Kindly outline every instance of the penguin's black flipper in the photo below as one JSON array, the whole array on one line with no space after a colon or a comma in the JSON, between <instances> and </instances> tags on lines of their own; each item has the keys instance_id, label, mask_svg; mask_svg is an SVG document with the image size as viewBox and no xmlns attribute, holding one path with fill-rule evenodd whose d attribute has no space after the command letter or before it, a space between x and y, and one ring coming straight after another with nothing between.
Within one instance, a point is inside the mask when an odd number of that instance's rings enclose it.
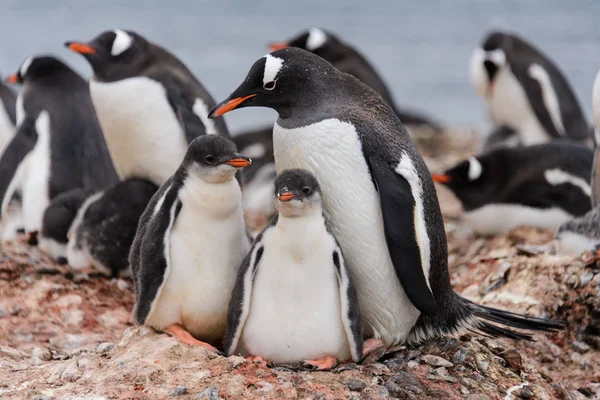
<instances>
[{"instance_id":1,"label":"penguin's black flipper","mask_svg":"<svg viewBox=\"0 0 600 400\"><path fill-rule=\"evenodd\" d=\"M410 184L405 178L391 169L388 165L370 156L368 162L375 185L379 193L383 218L384 228L387 245L396 274L403 288L411 302L418 310L427 315L434 315L438 313L438 308L424 272L421 256L420 244L417 239L416 214L416 205Z\"/></svg>"},{"instance_id":2,"label":"penguin's black flipper","mask_svg":"<svg viewBox=\"0 0 600 400\"><path fill-rule=\"evenodd\" d=\"M592 168L591 186L592 188L592 207L596 207L600 202L600 147L596 143L596 148L594 154L594 158Z\"/></svg>"},{"instance_id":3,"label":"penguin's black flipper","mask_svg":"<svg viewBox=\"0 0 600 400\"><path fill-rule=\"evenodd\" d=\"M184 92L180 85L174 84L169 85L168 82L164 82L165 86L167 89L167 98L185 133L185 136L188 144L197 137L207 133L206 128L204 124L198 115L194 113L193 108L195 99Z\"/></svg>"},{"instance_id":4,"label":"penguin's black flipper","mask_svg":"<svg viewBox=\"0 0 600 400\"><path fill-rule=\"evenodd\" d=\"M26 118L21 124L0 158L0 199L2 199L2 205L7 204L11 199L4 199L8 195L12 197L12 193L7 193L19 166L25 158L33 149L37 141L37 132L35 129L35 118Z\"/></svg>"},{"instance_id":5,"label":"penguin's black flipper","mask_svg":"<svg viewBox=\"0 0 600 400\"><path fill-rule=\"evenodd\" d=\"M144 324L152 309L160 290L166 279L169 272L169 260L168 255L170 234L174 222L182 206L178 198L178 187L169 180L154 196L142 216L130 253L130 262L134 279L134 285L136 301L134 309L134 321L138 324Z\"/></svg>"}]
</instances>

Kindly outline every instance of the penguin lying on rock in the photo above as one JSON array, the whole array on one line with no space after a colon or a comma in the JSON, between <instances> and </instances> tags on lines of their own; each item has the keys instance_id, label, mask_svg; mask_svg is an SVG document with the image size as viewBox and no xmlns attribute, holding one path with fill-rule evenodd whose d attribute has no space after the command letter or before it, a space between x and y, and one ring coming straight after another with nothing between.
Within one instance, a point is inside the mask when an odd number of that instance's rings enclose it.
<instances>
[{"instance_id":1,"label":"penguin lying on rock","mask_svg":"<svg viewBox=\"0 0 600 400\"><path fill-rule=\"evenodd\" d=\"M502 234L518 226L529 226L547 229L556 229L563 223L590 210L591 206L591 188L589 184L593 158L593 151L586 147L564 141L555 141L550 143L518 148L499 148L461 162L440 175L433 175L433 179L449 188L462 203L464 211L463 219L477 234L486 235Z\"/></svg>"},{"instance_id":2,"label":"penguin lying on rock","mask_svg":"<svg viewBox=\"0 0 600 400\"><path fill-rule=\"evenodd\" d=\"M227 325L227 309L238 268L250 247L243 214L240 185L234 176L238 169L250 165L251 160L238 154L234 142L217 135L205 135L193 140L180 167L154 195L141 217L129 258L133 274L136 299L134 311L134 321L168 333L178 338L182 342L214 350L213 345L222 339Z\"/></svg>"},{"instance_id":3,"label":"penguin lying on rock","mask_svg":"<svg viewBox=\"0 0 600 400\"><path fill-rule=\"evenodd\" d=\"M324 209L331 218L331 230L339 242L348 269L355 285L367 340L364 346L367 350L375 346L422 341L467 327L495 336L529 339L529 334L507 328L549 331L561 328L561 324L477 305L457 295L451 288L447 263L447 244L443 222L432 178L424 162L392 108L373 90L352 76L341 72L319 56L298 48L291 47L273 52L256 61L241 84L229 97L214 108L209 115L216 117L234 109L249 106L272 107L279 115L273 130L274 153L277 172L299 168L310 171L318 180L322 191Z\"/></svg>"},{"instance_id":4,"label":"penguin lying on rock","mask_svg":"<svg viewBox=\"0 0 600 400\"><path fill-rule=\"evenodd\" d=\"M293 364L300 363L312 369L322 370L334 367L338 359L342 361L351 359L357 363L362 357L362 326L356 294L339 245L330 230L323 211L321 193L317 179L310 173L303 170L287 170L277 177L275 184L275 201L279 214L263 232L258 236L240 268L229 307L227 335L225 341L225 350L229 356L237 352L245 356L255 356L277 363Z\"/></svg>"}]
</instances>

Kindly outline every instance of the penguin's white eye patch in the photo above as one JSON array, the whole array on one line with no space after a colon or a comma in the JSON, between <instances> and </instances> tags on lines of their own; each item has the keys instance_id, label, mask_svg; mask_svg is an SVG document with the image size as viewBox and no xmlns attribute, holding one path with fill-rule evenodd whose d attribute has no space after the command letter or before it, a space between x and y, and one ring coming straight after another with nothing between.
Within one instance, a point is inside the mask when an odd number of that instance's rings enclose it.
<instances>
[{"instance_id":1,"label":"penguin's white eye patch","mask_svg":"<svg viewBox=\"0 0 600 400\"><path fill-rule=\"evenodd\" d=\"M326 42L327 38L326 34L321 29L317 28L311 28L307 40L306 45L306 49L310 51L314 51L320 47Z\"/></svg>"},{"instance_id":2,"label":"penguin's white eye patch","mask_svg":"<svg viewBox=\"0 0 600 400\"><path fill-rule=\"evenodd\" d=\"M477 179L481 176L482 170L482 166L480 162L474 157L470 157L468 161L469 161L469 165L468 174L469 181L473 181Z\"/></svg>"},{"instance_id":3,"label":"penguin's white eye patch","mask_svg":"<svg viewBox=\"0 0 600 400\"><path fill-rule=\"evenodd\" d=\"M111 50L111 56L117 56L121 54L131 47L132 41L133 43L133 38L126 32L120 29L116 29L112 32L114 32L116 36L113 42Z\"/></svg>"},{"instance_id":4,"label":"penguin's white eye patch","mask_svg":"<svg viewBox=\"0 0 600 400\"><path fill-rule=\"evenodd\" d=\"M263 88L270 91L275 89L277 80L272 80L274 81L270 81L263 84Z\"/></svg>"},{"instance_id":5,"label":"penguin's white eye patch","mask_svg":"<svg viewBox=\"0 0 600 400\"><path fill-rule=\"evenodd\" d=\"M504 51L500 49L496 49L488 52L487 53L486 59L491 61L495 63L498 67L503 67L506 63L506 55Z\"/></svg>"},{"instance_id":6,"label":"penguin's white eye patch","mask_svg":"<svg viewBox=\"0 0 600 400\"><path fill-rule=\"evenodd\" d=\"M263 78L263 85L276 80L278 74L281 70L284 64L283 59L275 57L270 54L265 55L265 64Z\"/></svg>"}]
</instances>

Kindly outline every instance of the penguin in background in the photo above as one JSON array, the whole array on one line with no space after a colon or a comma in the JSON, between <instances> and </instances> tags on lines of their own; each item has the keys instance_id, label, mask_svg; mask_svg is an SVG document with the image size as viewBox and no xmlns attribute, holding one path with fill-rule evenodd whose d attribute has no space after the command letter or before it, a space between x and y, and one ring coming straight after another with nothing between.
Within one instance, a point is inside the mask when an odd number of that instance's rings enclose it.
<instances>
[{"instance_id":1,"label":"penguin in background","mask_svg":"<svg viewBox=\"0 0 600 400\"><path fill-rule=\"evenodd\" d=\"M354 76L380 94L385 101L393 108L400 119L405 125L426 126L435 131L440 131L441 127L436 123L421 115L398 108L395 104L392 94L381 77L363 55L350 45L344 42L331 32L315 27L301 33L287 42L269 44L271 52L289 47L297 47L311 52L325 59L341 71Z\"/></svg>"},{"instance_id":2,"label":"penguin in background","mask_svg":"<svg viewBox=\"0 0 600 400\"><path fill-rule=\"evenodd\" d=\"M530 334L509 328L550 331L562 328L560 323L517 314L477 305L457 295L451 287L448 271L446 234L433 182L430 173L396 114L377 93L354 77L341 72L320 57L304 50L292 47L270 53L256 61L239 87L226 99L217 105L208 115L218 117L239 107L260 106L272 108L279 114L273 130L274 155L278 172L299 168L308 170L318 179L322 192L325 211L331 216L333 234L339 241L345 261L356 288L363 320L366 352L381 344L392 345L403 342L419 342L464 328L470 328L494 336L502 336L520 339L531 339Z\"/></svg>"},{"instance_id":3,"label":"penguin in background","mask_svg":"<svg viewBox=\"0 0 600 400\"><path fill-rule=\"evenodd\" d=\"M66 42L66 46L73 51L83 55L92 67L94 74L89 84L92 98L109 150L121 180L133 177L147 179L160 187L174 173L186 153L188 144L196 137L207 133L230 137L224 119L209 120L206 113L216 104L209 93L182 62L165 49L147 40L136 32L116 29L99 34L88 43L76 42Z\"/></svg>"},{"instance_id":4,"label":"penguin in background","mask_svg":"<svg viewBox=\"0 0 600 400\"><path fill-rule=\"evenodd\" d=\"M463 204L464 212L462 218L478 235L493 235L505 233L519 226L530 226L548 229L556 229L563 223L590 210L592 190L589 185L593 159L593 151L587 147L566 141L556 141L548 143L518 148L499 148L463 161L439 175L433 175L434 181L443 184L451 190Z\"/></svg>"},{"instance_id":5,"label":"penguin in background","mask_svg":"<svg viewBox=\"0 0 600 400\"><path fill-rule=\"evenodd\" d=\"M287 170L277 177L275 184L275 201L279 213L257 238L241 266L234 286L229 307L225 350L228 355L240 353L244 356L257 357L281 364L301 364L311 369L324 370L334 367L338 361L352 360L358 363L362 357L362 324L358 307L358 299L337 240L330 231L323 211L320 187L315 177L305 170Z\"/></svg>"},{"instance_id":6,"label":"penguin in background","mask_svg":"<svg viewBox=\"0 0 600 400\"><path fill-rule=\"evenodd\" d=\"M2 200L1 215L3 219L16 192L21 194L24 228L30 237L30 243L37 244L37 233L42 229L43 215L50 202L60 194L76 188L89 189L99 189L116 182L118 178L96 117L90 97L87 83L64 63L53 56L28 57L21 65L17 73L8 78L9 82L23 84L17 100L17 132L0 160L0 170L7 173L0 181L0 196Z\"/></svg>"},{"instance_id":7,"label":"penguin in background","mask_svg":"<svg viewBox=\"0 0 600 400\"><path fill-rule=\"evenodd\" d=\"M158 187L151 182L146 180L131 178L118 183L107 189L90 196L79 209L69 231L69 239L66 253L69 266L75 270L93 269L110 277L127 277L131 275L128 258L140 218Z\"/></svg>"},{"instance_id":8,"label":"penguin in background","mask_svg":"<svg viewBox=\"0 0 600 400\"><path fill-rule=\"evenodd\" d=\"M500 32L491 32L484 40L481 47L474 50L470 59L469 72L472 85L485 102L493 123L510 128L519 135L520 142L524 145L538 144L557 139L567 139L586 145L590 145L589 127L579 103L570 85L564 75L550 59L534 46L515 34Z\"/></svg>"},{"instance_id":9,"label":"penguin in background","mask_svg":"<svg viewBox=\"0 0 600 400\"><path fill-rule=\"evenodd\" d=\"M9 87L0 82L0 154L2 153L14 135L16 123L16 95Z\"/></svg>"},{"instance_id":10,"label":"penguin in background","mask_svg":"<svg viewBox=\"0 0 600 400\"><path fill-rule=\"evenodd\" d=\"M141 217L129 257L132 270L136 299L133 315L136 324L149 326L159 331L167 332L185 343L202 347L214 352L216 343L223 339L227 323L227 309L238 268L250 248L250 241L246 230L242 207L241 189L234 175L238 169L250 165L251 160L239 154L233 142L218 135L203 135L192 141L185 157L178 170L154 195Z\"/></svg>"}]
</instances>

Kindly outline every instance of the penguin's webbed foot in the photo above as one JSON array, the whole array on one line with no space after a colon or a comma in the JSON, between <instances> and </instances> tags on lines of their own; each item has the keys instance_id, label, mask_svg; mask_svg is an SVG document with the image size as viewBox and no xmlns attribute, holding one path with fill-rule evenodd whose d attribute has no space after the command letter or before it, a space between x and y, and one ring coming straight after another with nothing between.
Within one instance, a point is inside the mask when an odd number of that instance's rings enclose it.
<instances>
[{"instance_id":1,"label":"penguin's webbed foot","mask_svg":"<svg viewBox=\"0 0 600 400\"><path fill-rule=\"evenodd\" d=\"M191 334L180 325L178 324L172 324L165 328L165 332L174 337L178 339L181 342L193 346L201 347L209 351L218 353L218 350L213 346L207 343L194 338Z\"/></svg>"},{"instance_id":2,"label":"penguin's webbed foot","mask_svg":"<svg viewBox=\"0 0 600 400\"><path fill-rule=\"evenodd\" d=\"M328 356L319 359L313 360L306 360L301 363L301 367L312 370L322 371L329 370L333 368L337 365L337 361L334 357Z\"/></svg>"}]
</instances>

